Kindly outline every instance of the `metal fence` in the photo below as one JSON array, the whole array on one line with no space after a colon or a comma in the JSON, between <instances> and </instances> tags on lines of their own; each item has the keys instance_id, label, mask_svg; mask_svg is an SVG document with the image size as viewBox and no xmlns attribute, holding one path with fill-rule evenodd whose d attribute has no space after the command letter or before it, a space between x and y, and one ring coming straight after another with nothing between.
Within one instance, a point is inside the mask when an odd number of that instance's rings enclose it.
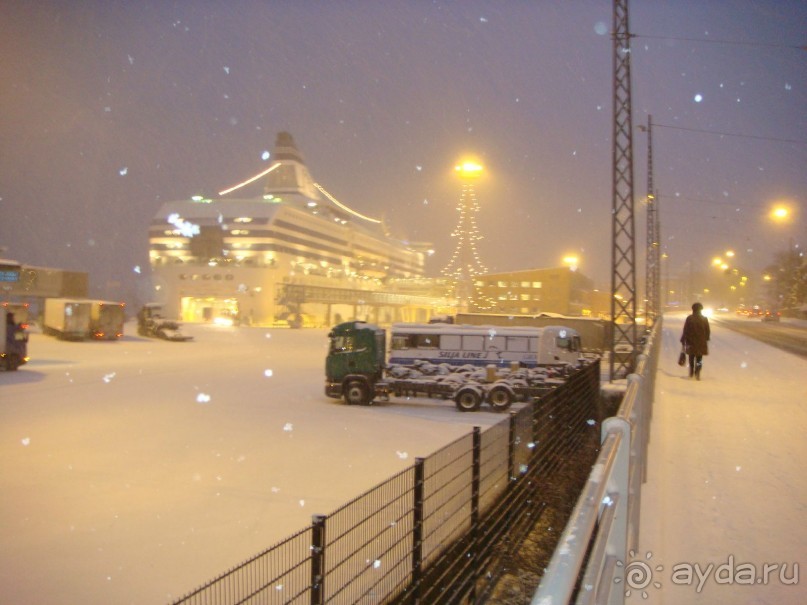
<instances>
[{"instance_id":1,"label":"metal fence","mask_svg":"<svg viewBox=\"0 0 807 605\"><path fill-rule=\"evenodd\" d=\"M539 518L545 504L541 497L558 473L579 460L584 442L597 442L600 365L597 360L570 376L567 382L483 432L478 428L425 458L417 458L414 465L392 477L328 515L315 515L311 526L242 563L173 603L175 605L300 604L312 605L481 603L494 587L506 563ZM594 463L595 448L588 464Z\"/></svg>"},{"instance_id":2,"label":"metal fence","mask_svg":"<svg viewBox=\"0 0 807 605\"><path fill-rule=\"evenodd\" d=\"M532 599L532 605L598 604L621 605L625 600L625 566L629 553L637 550L640 521L641 487L646 478L647 450L657 367L661 347L662 321L659 317L637 361L635 372L628 376L625 394L616 416L606 419L602 425L602 443L599 456L539 586Z\"/></svg>"}]
</instances>

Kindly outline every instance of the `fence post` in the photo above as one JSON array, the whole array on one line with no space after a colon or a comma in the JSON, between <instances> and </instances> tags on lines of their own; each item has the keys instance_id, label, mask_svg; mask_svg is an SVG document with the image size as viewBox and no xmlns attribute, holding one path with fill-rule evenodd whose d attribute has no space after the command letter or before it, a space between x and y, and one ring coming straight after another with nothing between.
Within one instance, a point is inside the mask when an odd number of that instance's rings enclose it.
<instances>
[{"instance_id":1,"label":"fence post","mask_svg":"<svg viewBox=\"0 0 807 605\"><path fill-rule=\"evenodd\" d=\"M410 603L417 605L420 600L422 572L423 515L424 509L424 480L425 476L424 465L425 458L420 457L415 458L414 473L413 507L412 554L412 571Z\"/></svg>"},{"instance_id":2,"label":"fence post","mask_svg":"<svg viewBox=\"0 0 807 605\"><path fill-rule=\"evenodd\" d=\"M510 410L509 417L508 450L508 489L513 485L514 481L517 476L515 466L516 433L516 417L518 413Z\"/></svg>"},{"instance_id":3,"label":"fence post","mask_svg":"<svg viewBox=\"0 0 807 605\"><path fill-rule=\"evenodd\" d=\"M470 590L468 594L471 602L475 601L476 595L476 583L479 570L477 569L475 561L479 555L478 551L480 510L479 504L480 498L481 474L481 428L478 426L474 426L472 436L472 474L471 497L471 518L470 539L468 555L472 562L472 574Z\"/></svg>"},{"instance_id":4,"label":"fence post","mask_svg":"<svg viewBox=\"0 0 807 605\"><path fill-rule=\"evenodd\" d=\"M312 520L311 574L311 605L323 605L323 600L324 567L325 531L326 515L313 515Z\"/></svg>"}]
</instances>

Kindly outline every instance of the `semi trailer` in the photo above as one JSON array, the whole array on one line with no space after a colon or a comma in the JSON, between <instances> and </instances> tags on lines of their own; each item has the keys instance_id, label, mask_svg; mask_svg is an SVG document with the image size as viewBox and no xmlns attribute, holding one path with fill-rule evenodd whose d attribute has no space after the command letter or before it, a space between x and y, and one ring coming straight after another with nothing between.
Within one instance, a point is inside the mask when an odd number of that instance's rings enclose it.
<instances>
[{"instance_id":1,"label":"semi trailer","mask_svg":"<svg viewBox=\"0 0 807 605\"><path fill-rule=\"evenodd\" d=\"M477 411L484 401L495 411L505 411L514 402L542 396L564 382L564 377L585 361L571 349L580 349L580 337L572 330L557 325L551 330L524 329L499 332L499 328L491 327L482 331L470 326L419 324L394 324L391 333L392 351L387 359L387 330L366 322L352 321L339 324L330 330L326 369L325 395L342 399L349 404L369 405L378 397L387 399L391 396L420 397L452 399L459 411ZM412 351L416 354L402 356L401 351Z\"/></svg>"}]
</instances>

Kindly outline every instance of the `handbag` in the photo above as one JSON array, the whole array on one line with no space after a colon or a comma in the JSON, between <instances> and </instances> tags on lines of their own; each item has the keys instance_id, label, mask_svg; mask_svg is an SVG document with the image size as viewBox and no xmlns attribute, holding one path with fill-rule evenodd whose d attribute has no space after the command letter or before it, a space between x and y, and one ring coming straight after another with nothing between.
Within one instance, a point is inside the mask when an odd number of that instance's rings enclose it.
<instances>
[{"instance_id":1,"label":"handbag","mask_svg":"<svg viewBox=\"0 0 807 605\"><path fill-rule=\"evenodd\" d=\"M682 345L682 349L679 355L678 361L678 365L683 367L686 363L686 353L684 348Z\"/></svg>"}]
</instances>

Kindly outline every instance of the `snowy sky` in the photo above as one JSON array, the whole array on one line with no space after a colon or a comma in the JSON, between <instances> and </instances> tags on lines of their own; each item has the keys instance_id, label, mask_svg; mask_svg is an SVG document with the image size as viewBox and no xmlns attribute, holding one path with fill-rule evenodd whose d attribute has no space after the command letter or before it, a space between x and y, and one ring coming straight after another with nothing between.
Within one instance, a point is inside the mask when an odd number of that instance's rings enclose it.
<instances>
[{"instance_id":1,"label":"snowy sky","mask_svg":"<svg viewBox=\"0 0 807 605\"><path fill-rule=\"evenodd\" d=\"M581 257L581 270L601 285L609 284L612 98L611 3L606 1L464 2L387 1L281 2L39 1L5 0L0 25L0 154L0 243L5 255L25 263L89 271L92 289L100 294L109 280L121 280L123 296L147 292L146 277L133 268L147 266L147 224L164 201L215 193L265 169L278 130L291 131L315 178L335 196L365 214L385 217L398 236L433 242L437 252L427 270L434 276L449 261L460 189L451 169L466 152L478 156L488 169L479 187L482 260L494 271L558 265L572 251ZM634 124L645 124L653 114L655 183L662 196L662 236L672 273L708 265L713 256L729 247L738 251L738 263L760 271L792 237L804 245L807 180L807 56L803 49L807 4L800 1L674 1L631 4ZM646 193L646 136L635 128L635 197ZM791 225L773 226L765 217L770 203L786 199L801 213ZM644 251L644 212L637 211L637 252ZM702 130L758 137L719 136Z\"/></svg>"}]
</instances>

